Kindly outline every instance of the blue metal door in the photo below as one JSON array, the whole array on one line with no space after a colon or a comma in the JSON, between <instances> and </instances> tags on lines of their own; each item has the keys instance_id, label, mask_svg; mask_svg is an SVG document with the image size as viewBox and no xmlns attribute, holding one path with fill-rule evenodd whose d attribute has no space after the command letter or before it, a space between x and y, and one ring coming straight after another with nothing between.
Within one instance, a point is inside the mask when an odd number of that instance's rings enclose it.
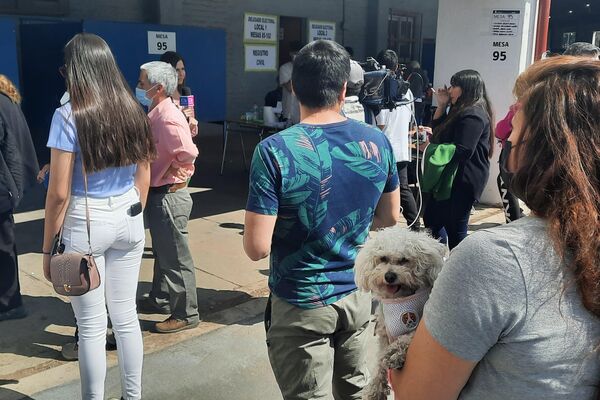
<instances>
[{"instance_id":1,"label":"blue metal door","mask_svg":"<svg viewBox=\"0 0 600 400\"><path fill-rule=\"evenodd\" d=\"M427 70L429 79L432 84L434 82L435 50L436 45L434 40L427 40L423 42L422 59L422 64L421 62L422 69Z\"/></svg>"},{"instance_id":2,"label":"blue metal door","mask_svg":"<svg viewBox=\"0 0 600 400\"><path fill-rule=\"evenodd\" d=\"M0 73L8 77L15 85L20 86L19 75L17 49L16 22L14 19L4 18L0 18L0 54L4 55L0 59Z\"/></svg>"},{"instance_id":3,"label":"blue metal door","mask_svg":"<svg viewBox=\"0 0 600 400\"><path fill-rule=\"evenodd\" d=\"M226 109L225 95L226 91L226 43L224 30L191 27L96 21L84 21L83 31L98 34L109 44L126 79L133 89L136 85L139 75L139 68L143 63L159 59L161 55L149 54L148 43L148 31L172 32L176 34L176 50L185 59L186 75L186 85L190 87L195 97L196 116L199 121L219 121L225 119Z\"/></svg>"},{"instance_id":4,"label":"blue metal door","mask_svg":"<svg viewBox=\"0 0 600 400\"><path fill-rule=\"evenodd\" d=\"M55 109L59 107L59 101L65 90L65 83L58 70L64 63L63 47L76 34L82 32L82 22L68 22L50 19L23 18L19 27L20 35L21 69L23 102L22 109L27 119L40 163L49 162L49 152L46 146L50 124Z\"/></svg>"}]
</instances>

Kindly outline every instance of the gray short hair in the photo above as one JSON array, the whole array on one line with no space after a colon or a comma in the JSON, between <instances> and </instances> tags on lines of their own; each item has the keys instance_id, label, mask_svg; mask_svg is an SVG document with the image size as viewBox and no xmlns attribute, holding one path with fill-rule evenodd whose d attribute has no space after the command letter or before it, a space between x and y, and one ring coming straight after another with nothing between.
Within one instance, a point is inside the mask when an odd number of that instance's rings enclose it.
<instances>
[{"instance_id":1,"label":"gray short hair","mask_svg":"<svg viewBox=\"0 0 600 400\"><path fill-rule=\"evenodd\" d=\"M178 79L176 70L173 66L165 62L159 61L153 61L141 65L140 70L146 71L149 81L151 85L161 84L164 88L168 96L172 95L177 88Z\"/></svg>"},{"instance_id":2,"label":"gray short hair","mask_svg":"<svg viewBox=\"0 0 600 400\"><path fill-rule=\"evenodd\" d=\"M600 54L600 48L591 43L583 42L575 42L570 45L564 52L563 54L566 55L582 57L586 57L599 58Z\"/></svg>"}]
</instances>

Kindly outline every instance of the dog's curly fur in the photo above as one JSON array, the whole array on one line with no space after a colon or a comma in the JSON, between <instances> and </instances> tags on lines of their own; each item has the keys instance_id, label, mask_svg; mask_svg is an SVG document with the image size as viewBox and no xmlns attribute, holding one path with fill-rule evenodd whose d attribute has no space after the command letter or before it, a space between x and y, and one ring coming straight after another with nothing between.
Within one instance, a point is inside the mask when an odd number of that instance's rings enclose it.
<instances>
[{"instance_id":1,"label":"dog's curly fur","mask_svg":"<svg viewBox=\"0 0 600 400\"><path fill-rule=\"evenodd\" d=\"M443 264L443 258L447 252L447 248L426 233L414 232L402 227L397 226L378 231L372 239L368 240L357 256L355 264L356 284L362 291L371 291L376 299L390 299L409 296L422 288L431 288ZM390 343L387 333L381 304L378 305L376 333L378 337L380 350L377 371L363 394L364 400L385 400L390 392L387 380L387 372L388 368L399 369L403 367L408 346L414 335L414 331L399 337Z\"/></svg>"}]
</instances>

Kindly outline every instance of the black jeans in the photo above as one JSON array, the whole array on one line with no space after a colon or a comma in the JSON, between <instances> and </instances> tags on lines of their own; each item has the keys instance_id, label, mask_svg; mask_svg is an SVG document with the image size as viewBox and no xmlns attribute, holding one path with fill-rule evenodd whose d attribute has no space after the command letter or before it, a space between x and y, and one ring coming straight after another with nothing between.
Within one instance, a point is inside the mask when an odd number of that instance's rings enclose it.
<instances>
[{"instance_id":1,"label":"black jeans","mask_svg":"<svg viewBox=\"0 0 600 400\"><path fill-rule=\"evenodd\" d=\"M425 208L424 219L425 227L430 230L432 235L443 243L447 243L451 250L455 247L467 236L468 224L471 210L475 201L472 194L468 193L463 190L456 190L453 188L450 199L442 201L437 201L433 199L429 199Z\"/></svg>"},{"instance_id":2,"label":"black jeans","mask_svg":"<svg viewBox=\"0 0 600 400\"><path fill-rule=\"evenodd\" d=\"M523 217L523 211L520 206L519 199L513 194L509 190L506 184L503 180L500 174L497 178L497 183L498 187L501 197L503 205L503 209L505 216L506 223L509 223Z\"/></svg>"},{"instance_id":3,"label":"black jeans","mask_svg":"<svg viewBox=\"0 0 600 400\"><path fill-rule=\"evenodd\" d=\"M421 101L422 102L416 102L415 100L414 105L415 113L415 117L417 125L423 125L423 116L425 107L425 103Z\"/></svg>"},{"instance_id":4,"label":"black jeans","mask_svg":"<svg viewBox=\"0 0 600 400\"><path fill-rule=\"evenodd\" d=\"M397 164L400 186L400 197L403 217L407 220L407 225L411 227L412 230L417 230L420 228L419 211L413 194L409 186L407 170L411 164L408 162L398 162Z\"/></svg>"},{"instance_id":5,"label":"black jeans","mask_svg":"<svg viewBox=\"0 0 600 400\"><path fill-rule=\"evenodd\" d=\"M18 265L14 230L15 226L12 211L0 214L0 312L6 312L22 305L22 301L18 276Z\"/></svg>"}]
</instances>

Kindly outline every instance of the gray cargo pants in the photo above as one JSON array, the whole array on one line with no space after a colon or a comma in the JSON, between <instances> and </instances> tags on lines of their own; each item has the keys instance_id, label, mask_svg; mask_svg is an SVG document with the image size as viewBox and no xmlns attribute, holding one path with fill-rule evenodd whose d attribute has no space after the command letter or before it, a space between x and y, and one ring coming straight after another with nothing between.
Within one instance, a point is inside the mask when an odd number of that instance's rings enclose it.
<instances>
[{"instance_id":1,"label":"gray cargo pants","mask_svg":"<svg viewBox=\"0 0 600 400\"><path fill-rule=\"evenodd\" d=\"M369 378L366 360L368 340L366 331L370 321L371 299L371 294L357 291L328 306L311 309L303 309L290 304L272 294L265 315L265 324L269 358L277 382L285 400L314 400L318 399L353 400L361 400L361 393Z\"/></svg>"},{"instance_id":2,"label":"gray cargo pants","mask_svg":"<svg viewBox=\"0 0 600 400\"><path fill-rule=\"evenodd\" d=\"M194 263L188 245L188 233L187 226L193 204L191 197L187 189L182 189L172 193L149 193L145 212L151 236L155 258L153 286L158 283L159 290L162 282L168 292L168 297L171 314L173 318L186 320L191 323L199 321ZM156 294L151 292L151 297ZM156 276L157 272L161 275Z\"/></svg>"}]
</instances>

